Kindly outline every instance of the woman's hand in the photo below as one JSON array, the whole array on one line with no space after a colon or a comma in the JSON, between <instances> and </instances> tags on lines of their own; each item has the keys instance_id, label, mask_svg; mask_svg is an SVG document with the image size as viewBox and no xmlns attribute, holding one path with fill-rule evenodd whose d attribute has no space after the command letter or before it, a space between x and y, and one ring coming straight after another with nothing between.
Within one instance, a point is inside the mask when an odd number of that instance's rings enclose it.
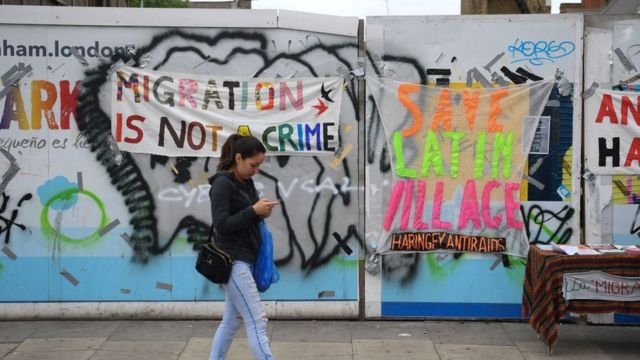
<instances>
[{"instance_id":1,"label":"woman's hand","mask_svg":"<svg viewBox=\"0 0 640 360\"><path fill-rule=\"evenodd\" d=\"M266 218L270 216L272 211L273 207L280 203L278 202L280 201L272 201L265 198L261 199L253 205L253 208L257 215L262 216L260 217Z\"/></svg>"}]
</instances>

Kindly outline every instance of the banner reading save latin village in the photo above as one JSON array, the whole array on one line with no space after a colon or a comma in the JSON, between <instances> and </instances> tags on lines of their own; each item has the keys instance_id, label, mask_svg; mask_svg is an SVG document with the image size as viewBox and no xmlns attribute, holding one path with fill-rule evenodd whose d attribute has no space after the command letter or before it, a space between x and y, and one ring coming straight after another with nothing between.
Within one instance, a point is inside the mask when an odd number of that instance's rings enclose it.
<instances>
[{"instance_id":1,"label":"banner reading save latin village","mask_svg":"<svg viewBox=\"0 0 640 360\"><path fill-rule=\"evenodd\" d=\"M250 133L262 141L270 155L308 155L333 154L338 147L339 118L343 87L343 79L339 77L278 79L274 78L238 78L217 76L160 72L140 68L120 67L111 77L112 87L111 114L112 134L120 150L169 156L202 156L219 157L222 144L233 133Z\"/></svg>"},{"instance_id":2,"label":"banner reading save latin village","mask_svg":"<svg viewBox=\"0 0 640 360\"><path fill-rule=\"evenodd\" d=\"M378 251L382 253L402 252L457 251L488 253L503 253L525 257L528 250L528 241L524 232L520 209L520 184L525 163L545 104L553 85L552 80L507 87L483 89L454 89L423 86L370 76L366 84L374 98L385 132L393 174L389 197L385 204L382 234Z\"/></svg>"},{"instance_id":3,"label":"banner reading save latin village","mask_svg":"<svg viewBox=\"0 0 640 360\"><path fill-rule=\"evenodd\" d=\"M585 101L585 140L586 168L596 175L605 175L640 174L640 95L636 92L627 92L597 89L594 95Z\"/></svg>"}]
</instances>

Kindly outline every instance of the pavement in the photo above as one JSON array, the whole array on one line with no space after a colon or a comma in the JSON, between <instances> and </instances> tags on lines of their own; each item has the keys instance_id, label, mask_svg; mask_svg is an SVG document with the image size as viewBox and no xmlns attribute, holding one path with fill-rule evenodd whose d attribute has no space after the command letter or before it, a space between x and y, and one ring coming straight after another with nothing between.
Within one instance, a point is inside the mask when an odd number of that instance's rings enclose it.
<instances>
[{"instance_id":1,"label":"pavement","mask_svg":"<svg viewBox=\"0 0 640 360\"><path fill-rule=\"evenodd\" d=\"M280 360L299 360L316 359L327 360L364 359L368 360L395 359L409 360L416 359L470 360L479 359L548 359L549 355L546 347L526 322L445 321L417 321L270 321L268 330L274 357ZM155 360L174 359L185 360L208 359L212 335L218 325L218 321L0 321L0 360L28 359L47 360L128 360L151 359ZM564 322L559 327L559 340L551 359L640 359L640 326L582 325ZM252 360L243 331L238 332L227 359L231 360Z\"/></svg>"}]
</instances>

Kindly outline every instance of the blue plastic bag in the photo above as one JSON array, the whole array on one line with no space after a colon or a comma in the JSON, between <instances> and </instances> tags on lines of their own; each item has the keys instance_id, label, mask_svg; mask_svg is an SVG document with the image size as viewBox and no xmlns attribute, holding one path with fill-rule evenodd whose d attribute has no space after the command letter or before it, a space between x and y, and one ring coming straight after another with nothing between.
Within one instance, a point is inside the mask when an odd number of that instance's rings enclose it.
<instances>
[{"instance_id":1,"label":"blue plastic bag","mask_svg":"<svg viewBox=\"0 0 640 360\"><path fill-rule=\"evenodd\" d=\"M269 288L271 284L279 281L280 276L273 260L273 242L272 235L267 226L265 221L261 221L260 224L261 244L257 260L253 269L253 274L257 287L260 292L265 292Z\"/></svg>"}]
</instances>

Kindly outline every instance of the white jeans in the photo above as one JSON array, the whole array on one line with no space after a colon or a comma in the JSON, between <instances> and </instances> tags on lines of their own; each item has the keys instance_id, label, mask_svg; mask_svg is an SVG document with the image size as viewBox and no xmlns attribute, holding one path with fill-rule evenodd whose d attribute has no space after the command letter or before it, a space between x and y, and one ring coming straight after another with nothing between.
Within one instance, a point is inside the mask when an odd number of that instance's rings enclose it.
<instances>
[{"instance_id":1,"label":"white jeans","mask_svg":"<svg viewBox=\"0 0 640 360\"><path fill-rule=\"evenodd\" d=\"M214 337L209 360L224 360L227 355L235 334L244 322L250 349L255 359L260 360L269 360L273 359L267 335L267 318L261 306L259 294L252 273L250 264L240 261L234 261L230 278L227 284L223 286L225 290L225 308L222 321L219 326Z\"/></svg>"}]
</instances>

